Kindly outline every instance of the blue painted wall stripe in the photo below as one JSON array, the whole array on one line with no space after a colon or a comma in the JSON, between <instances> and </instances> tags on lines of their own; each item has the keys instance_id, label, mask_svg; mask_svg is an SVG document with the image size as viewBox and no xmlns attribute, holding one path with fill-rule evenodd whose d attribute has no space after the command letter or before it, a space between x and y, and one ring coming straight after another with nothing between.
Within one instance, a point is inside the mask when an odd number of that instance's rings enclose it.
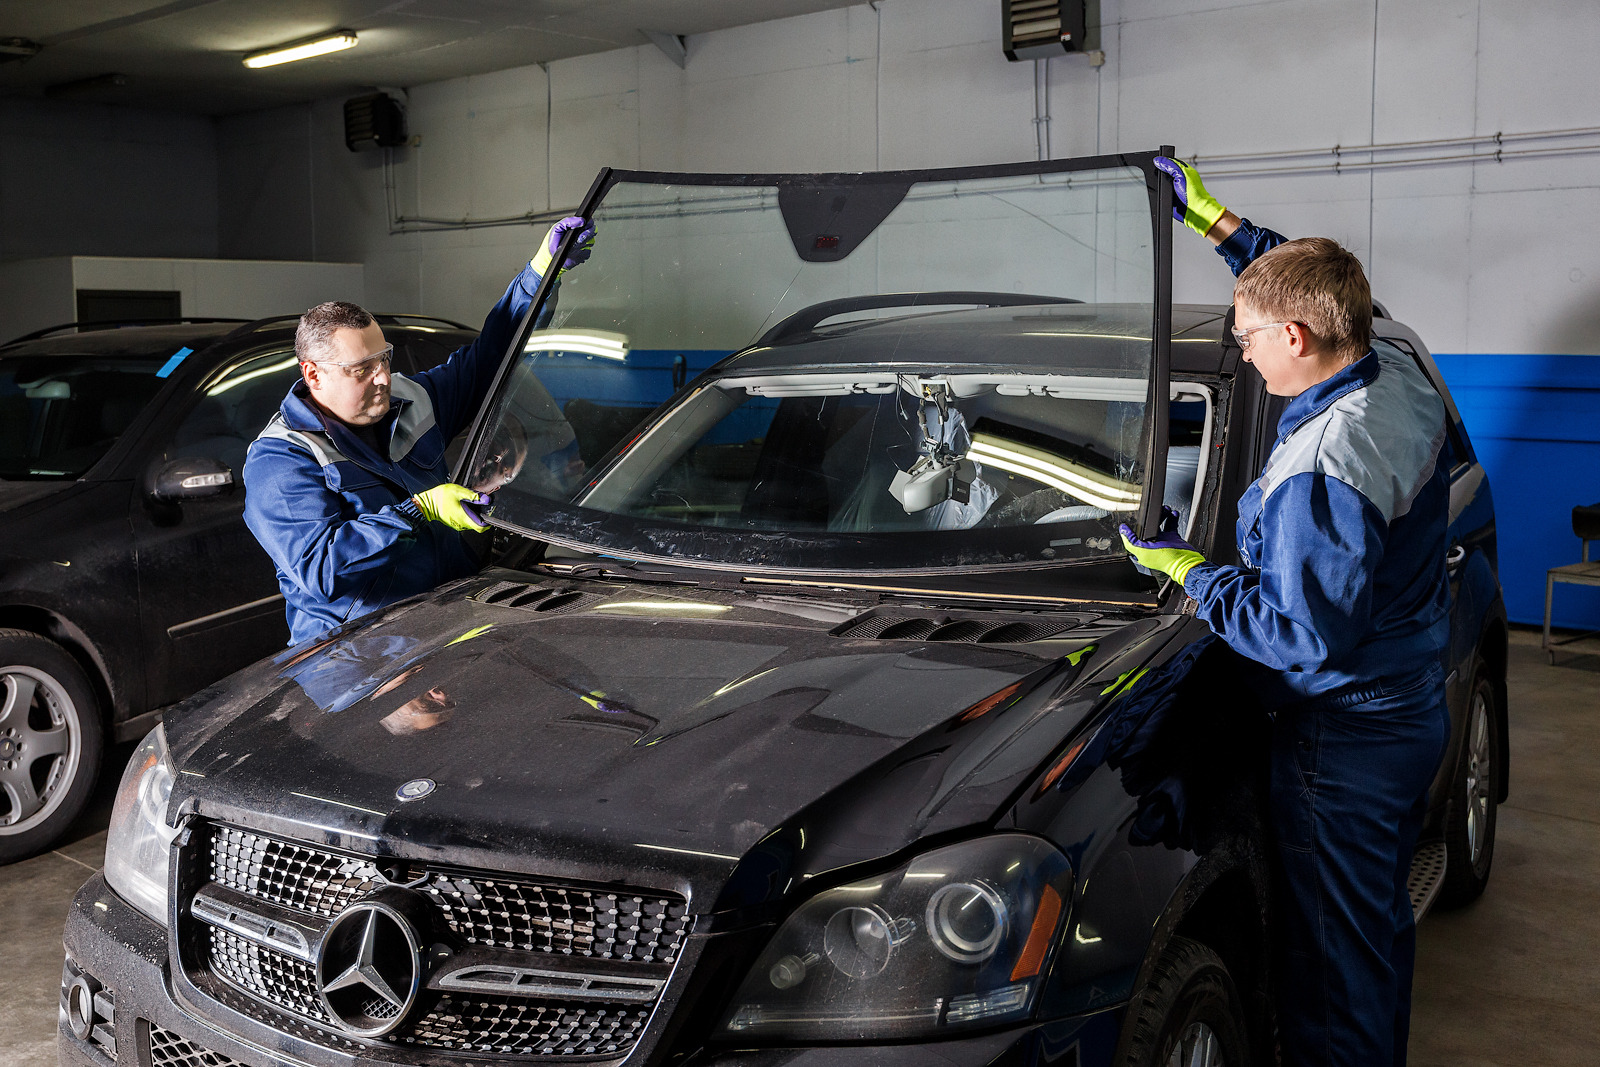
<instances>
[{"instance_id":1,"label":"blue painted wall stripe","mask_svg":"<svg viewBox=\"0 0 1600 1067\"><path fill-rule=\"evenodd\" d=\"M1546 569L1578 561L1582 545L1572 532L1570 514L1573 506L1600 502L1600 356L1435 353L1435 357L1490 481L1495 498L1501 579L1509 616L1514 622L1542 623ZM1552 618L1557 626L1590 629L1600 628L1600 590L1557 585Z\"/></svg>"}]
</instances>

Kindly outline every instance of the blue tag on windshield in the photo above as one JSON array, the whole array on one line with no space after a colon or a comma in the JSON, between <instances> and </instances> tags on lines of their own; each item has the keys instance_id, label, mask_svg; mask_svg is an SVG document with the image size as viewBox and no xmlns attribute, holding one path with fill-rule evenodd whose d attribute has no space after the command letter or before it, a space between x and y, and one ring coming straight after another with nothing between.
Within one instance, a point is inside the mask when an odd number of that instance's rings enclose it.
<instances>
[{"instance_id":1,"label":"blue tag on windshield","mask_svg":"<svg viewBox=\"0 0 1600 1067\"><path fill-rule=\"evenodd\" d=\"M157 378L166 378L181 364L188 355L192 354L193 350L188 347L181 347L156 373Z\"/></svg>"}]
</instances>

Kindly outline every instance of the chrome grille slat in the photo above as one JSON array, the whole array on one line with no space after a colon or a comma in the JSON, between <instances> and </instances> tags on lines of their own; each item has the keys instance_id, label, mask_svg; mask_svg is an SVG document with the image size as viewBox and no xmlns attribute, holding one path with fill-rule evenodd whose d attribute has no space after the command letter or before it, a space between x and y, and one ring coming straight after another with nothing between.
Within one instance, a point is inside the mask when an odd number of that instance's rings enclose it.
<instances>
[{"instance_id":1,"label":"chrome grille slat","mask_svg":"<svg viewBox=\"0 0 1600 1067\"><path fill-rule=\"evenodd\" d=\"M314 967L286 955L264 948L228 930L210 928L210 960L213 973L246 991L269 1001L278 1006L324 1023L331 1022L318 995Z\"/></svg>"}]
</instances>

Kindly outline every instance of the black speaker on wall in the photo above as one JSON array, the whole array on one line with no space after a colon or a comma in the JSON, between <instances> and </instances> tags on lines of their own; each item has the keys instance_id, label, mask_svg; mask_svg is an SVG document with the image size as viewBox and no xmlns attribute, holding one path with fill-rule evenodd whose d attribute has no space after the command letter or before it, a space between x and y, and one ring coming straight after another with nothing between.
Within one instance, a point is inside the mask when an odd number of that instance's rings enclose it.
<instances>
[{"instance_id":1,"label":"black speaker on wall","mask_svg":"<svg viewBox=\"0 0 1600 1067\"><path fill-rule=\"evenodd\" d=\"M408 139L404 110L400 102L382 91L345 100L344 107L345 143L352 152L384 147L397 147L405 144Z\"/></svg>"},{"instance_id":2,"label":"black speaker on wall","mask_svg":"<svg viewBox=\"0 0 1600 1067\"><path fill-rule=\"evenodd\" d=\"M1001 0L1003 24L1003 46L1007 60L1016 61L1042 58L1085 50L1086 0Z\"/></svg>"}]
</instances>

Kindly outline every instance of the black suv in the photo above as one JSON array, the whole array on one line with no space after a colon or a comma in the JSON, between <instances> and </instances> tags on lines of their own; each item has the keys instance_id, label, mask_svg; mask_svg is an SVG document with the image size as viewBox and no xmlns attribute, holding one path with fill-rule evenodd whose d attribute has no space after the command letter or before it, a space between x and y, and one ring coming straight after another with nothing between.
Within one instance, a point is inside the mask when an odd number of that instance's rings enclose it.
<instances>
[{"instance_id":1,"label":"black suv","mask_svg":"<svg viewBox=\"0 0 1600 1067\"><path fill-rule=\"evenodd\" d=\"M163 707L285 645L288 635L273 566L242 522L243 493L239 478L247 447L275 410L299 371L293 353L294 317L256 321L193 320L118 328L57 326L0 346L0 863L46 846L71 823L91 794L105 743L140 738L155 724ZM382 316L401 370L433 367L476 333L453 322L413 316Z\"/></svg>"},{"instance_id":2,"label":"black suv","mask_svg":"<svg viewBox=\"0 0 1600 1067\"><path fill-rule=\"evenodd\" d=\"M1171 187L1144 154L954 171L856 175L717 176L603 172L584 211L600 230L592 260L565 275L547 328L530 316L474 429L456 479L496 485L497 566L258 663L172 711L128 769L112 824L105 872L83 886L66 926L61 1053L63 1063L213 1064L485 1064L531 1058L630 1064L1271 1063L1270 897L1259 804L1264 716L1183 593L1134 567L1116 536L1121 520L1153 527L1164 502L1212 559L1234 560L1234 504L1271 448L1278 406L1226 339L1229 309L1170 304ZM1448 689L1456 724L1416 866L1416 904L1472 898L1487 880L1505 771L1504 636L1488 486L1451 408L1453 627ZM1384 316L1377 342L1437 373L1416 334Z\"/></svg>"}]
</instances>

